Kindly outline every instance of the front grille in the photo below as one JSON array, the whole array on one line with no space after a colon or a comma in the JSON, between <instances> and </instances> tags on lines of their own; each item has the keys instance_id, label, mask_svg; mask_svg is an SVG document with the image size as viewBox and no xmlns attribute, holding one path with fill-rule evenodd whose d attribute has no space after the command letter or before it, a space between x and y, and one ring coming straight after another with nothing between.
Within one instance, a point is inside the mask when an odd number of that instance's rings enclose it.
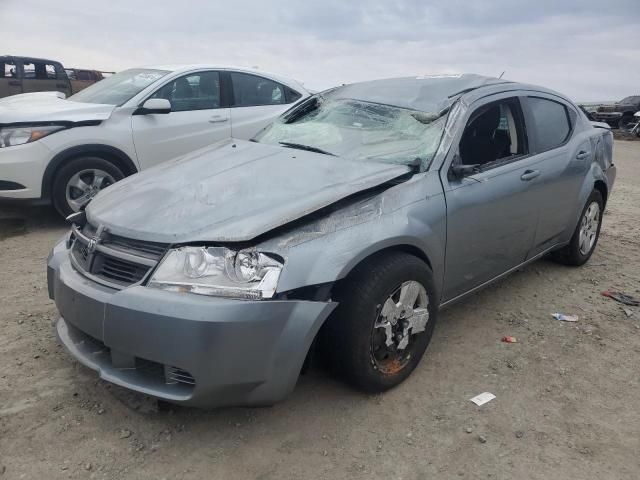
<instances>
[{"instance_id":1,"label":"front grille","mask_svg":"<svg viewBox=\"0 0 640 480\"><path fill-rule=\"evenodd\" d=\"M123 285L129 285L142 281L150 268L121 260L101 254L96 260L98 264L95 268L95 274Z\"/></svg>"},{"instance_id":2,"label":"front grille","mask_svg":"<svg viewBox=\"0 0 640 480\"><path fill-rule=\"evenodd\" d=\"M94 280L114 288L122 288L142 282L168 249L168 244L131 239L111 234L103 228L98 228L88 223L81 229L74 225L72 253L73 263L77 270Z\"/></svg>"}]
</instances>

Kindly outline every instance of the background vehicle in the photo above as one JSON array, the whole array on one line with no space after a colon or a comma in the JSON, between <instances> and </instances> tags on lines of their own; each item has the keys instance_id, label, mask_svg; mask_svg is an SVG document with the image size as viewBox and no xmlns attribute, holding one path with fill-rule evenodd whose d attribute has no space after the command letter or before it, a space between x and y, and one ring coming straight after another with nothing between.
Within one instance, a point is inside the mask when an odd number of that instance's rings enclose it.
<instances>
[{"instance_id":1,"label":"background vehicle","mask_svg":"<svg viewBox=\"0 0 640 480\"><path fill-rule=\"evenodd\" d=\"M104 78L101 73L109 73L90 70L64 69L60 62L44 59L14 56L0 56L0 98L23 93L49 91L63 92L67 97ZM68 72L72 73L71 77Z\"/></svg>"},{"instance_id":2,"label":"background vehicle","mask_svg":"<svg viewBox=\"0 0 640 480\"><path fill-rule=\"evenodd\" d=\"M396 386L412 373L429 344L440 309L552 251L559 261L576 266L587 262L596 247L604 208L617 171L612 162L612 133L607 126L592 124L566 96L541 88L471 74L382 80L344 86L309 98L258 134L252 141L228 141L127 179L100 193L74 220L71 234L54 248L48 264L49 291L62 316L57 323L58 337L71 353L110 382L175 402L204 406L269 404L282 399L292 390L314 340L323 347L338 374L363 391L379 392Z\"/></svg>"},{"instance_id":3,"label":"background vehicle","mask_svg":"<svg viewBox=\"0 0 640 480\"><path fill-rule=\"evenodd\" d=\"M596 121L604 122L614 127L617 127L623 130L629 130L635 124L634 115L637 111L640 111L640 95L636 95L627 97L612 105L605 105L599 106L595 112L591 112Z\"/></svg>"},{"instance_id":4,"label":"background vehicle","mask_svg":"<svg viewBox=\"0 0 640 480\"><path fill-rule=\"evenodd\" d=\"M70 68L65 68L65 71L71 83L72 92L75 93L103 79L107 76L114 74L116 72L105 72L93 70Z\"/></svg>"},{"instance_id":5,"label":"background vehicle","mask_svg":"<svg viewBox=\"0 0 640 480\"><path fill-rule=\"evenodd\" d=\"M101 189L129 175L167 160L172 159L230 137L249 139L294 103L310 95L301 84L293 80L263 72L205 65L165 66L127 70L111 76L64 100L53 92L16 95L0 100L0 199L52 201L59 212L65 216L80 209Z\"/></svg>"}]
</instances>

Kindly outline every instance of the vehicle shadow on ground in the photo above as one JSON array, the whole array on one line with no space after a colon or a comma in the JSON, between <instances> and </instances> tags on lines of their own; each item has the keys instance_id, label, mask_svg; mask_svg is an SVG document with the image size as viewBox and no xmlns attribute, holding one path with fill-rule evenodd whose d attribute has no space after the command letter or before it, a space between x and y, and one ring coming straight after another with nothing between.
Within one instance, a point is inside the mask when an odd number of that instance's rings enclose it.
<instances>
[{"instance_id":1,"label":"vehicle shadow on ground","mask_svg":"<svg viewBox=\"0 0 640 480\"><path fill-rule=\"evenodd\" d=\"M49 230L63 228L66 224L65 220L50 206L24 206L0 205L0 240L14 236L22 235L29 231L42 230Z\"/></svg>"}]
</instances>

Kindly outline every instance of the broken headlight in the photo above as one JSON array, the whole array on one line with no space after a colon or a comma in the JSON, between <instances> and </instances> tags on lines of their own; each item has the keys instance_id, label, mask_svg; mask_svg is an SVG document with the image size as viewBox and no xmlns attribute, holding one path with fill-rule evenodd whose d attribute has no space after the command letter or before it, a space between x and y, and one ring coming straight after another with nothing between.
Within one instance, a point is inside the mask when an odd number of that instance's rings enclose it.
<instances>
[{"instance_id":1,"label":"broken headlight","mask_svg":"<svg viewBox=\"0 0 640 480\"><path fill-rule=\"evenodd\" d=\"M171 250L165 257L148 282L148 286L172 291L192 293L204 295L258 300L272 297L275 293L283 263L272 256L251 249L236 251L222 247L193 247L189 246Z\"/></svg>"}]
</instances>

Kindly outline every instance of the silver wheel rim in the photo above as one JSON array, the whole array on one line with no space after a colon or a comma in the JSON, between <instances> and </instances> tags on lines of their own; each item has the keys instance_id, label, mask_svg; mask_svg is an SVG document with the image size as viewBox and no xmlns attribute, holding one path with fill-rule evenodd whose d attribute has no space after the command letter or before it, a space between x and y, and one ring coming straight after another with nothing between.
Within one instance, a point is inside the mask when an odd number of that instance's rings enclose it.
<instances>
[{"instance_id":1,"label":"silver wheel rim","mask_svg":"<svg viewBox=\"0 0 640 480\"><path fill-rule=\"evenodd\" d=\"M412 350L411 346L413 337L418 334L425 331L429 320L428 305L428 295L423 285L416 281L408 281L403 283L391 293L383 304L374 324L372 343L372 361L375 367L385 373L393 374L403 369L410 360ZM383 339L385 345L380 345L376 338ZM386 357L385 353L390 353Z\"/></svg>"},{"instance_id":2,"label":"silver wheel rim","mask_svg":"<svg viewBox=\"0 0 640 480\"><path fill-rule=\"evenodd\" d=\"M587 208L582 218L579 233L579 250L582 255L586 255L591 251L595 244L597 237L600 218L600 205L596 202L591 202Z\"/></svg>"},{"instance_id":3,"label":"silver wheel rim","mask_svg":"<svg viewBox=\"0 0 640 480\"><path fill-rule=\"evenodd\" d=\"M83 207L102 189L116 182L112 175L103 170L97 169L85 169L74 174L67 183L65 190L67 204L75 213Z\"/></svg>"}]
</instances>

